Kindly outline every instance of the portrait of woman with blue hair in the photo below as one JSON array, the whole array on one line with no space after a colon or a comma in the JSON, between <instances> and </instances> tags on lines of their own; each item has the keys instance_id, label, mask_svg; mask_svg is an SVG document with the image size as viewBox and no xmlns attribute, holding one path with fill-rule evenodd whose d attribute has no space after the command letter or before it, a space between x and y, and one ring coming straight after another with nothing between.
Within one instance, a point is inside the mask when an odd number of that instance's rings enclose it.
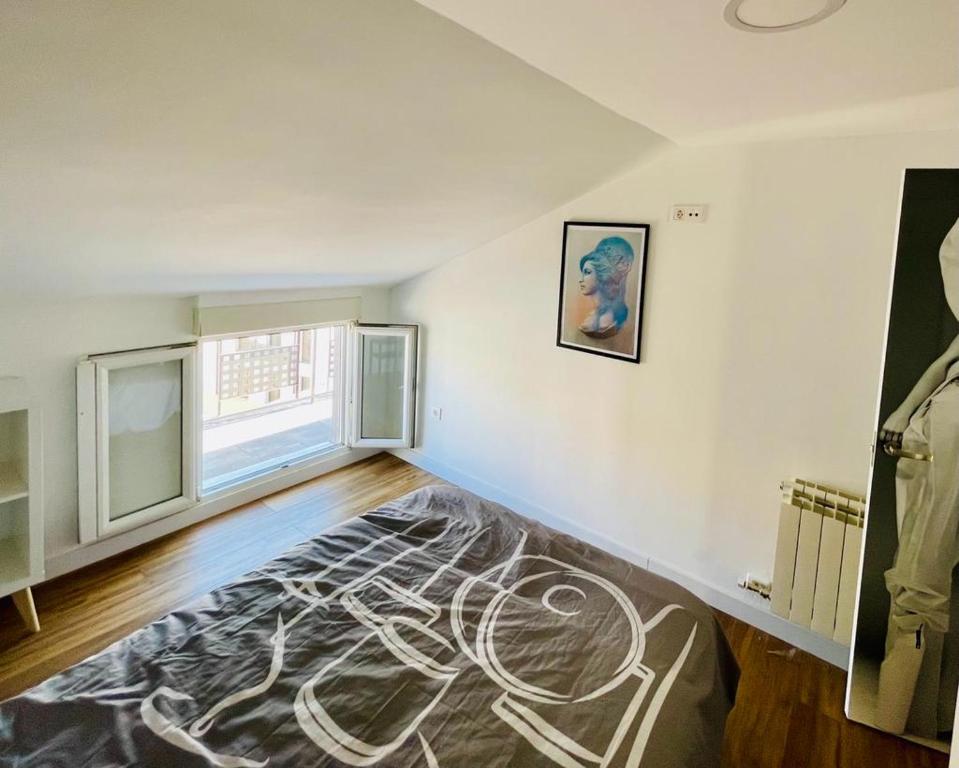
<instances>
[{"instance_id":1,"label":"portrait of woman with blue hair","mask_svg":"<svg viewBox=\"0 0 959 768\"><path fill-rule=\"evenodd\" d=\"M602 239L592 251L582 256L579 262L580 273L579 288L583 295L594 298L595 306L579 325L579 330L588 336L604 339L620 332L629 317L629 310L625 302L627 277L635 259L633 247L622 237L614 236Z\"/></svg>"},{"instance_id":2,"label":"portrait of woman with blue hair","mask_svg":"<svg viewBox=\"0 0 959 768\"><path fill-rule=\"evenodd\" d=\"M642 299L649 226L644 224L616 224L581 222L565 222L564 232L557 345L639 363Z\"/></svg>"}]
</instances>

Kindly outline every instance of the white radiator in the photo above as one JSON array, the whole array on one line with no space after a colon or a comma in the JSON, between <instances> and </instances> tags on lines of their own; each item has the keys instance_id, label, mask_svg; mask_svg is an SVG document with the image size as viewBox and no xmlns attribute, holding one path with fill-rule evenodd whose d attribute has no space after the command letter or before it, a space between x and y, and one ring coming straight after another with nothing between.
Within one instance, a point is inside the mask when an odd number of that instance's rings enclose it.
<instances>
[{"instance_id":1,"label":"white radiator","mask_svg":"<svg viewBox=\"0 0 959 768\"><path fill-rule=\"evenodd\" d=\"M865 504L864 497L819 484L796 479L784 482L771 595L771 610L778 615L846 645L851 643L852 620L861 547Z\"/></svg>"}]
</instances>

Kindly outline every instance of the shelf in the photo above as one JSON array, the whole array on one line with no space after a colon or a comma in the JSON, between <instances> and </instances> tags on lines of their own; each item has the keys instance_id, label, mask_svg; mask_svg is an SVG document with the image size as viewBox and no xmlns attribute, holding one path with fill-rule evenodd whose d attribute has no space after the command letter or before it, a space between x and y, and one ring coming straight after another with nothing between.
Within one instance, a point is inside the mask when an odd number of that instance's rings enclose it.
<instances>
[{"instance_id":1,"label":"shelf","mask_svg":"<svg viewBox=\"0 0 959 768\"><path fill-rule=\"evenodd\" d=\"M0 409L7 407L13 410L0 410L0 597L17 592L41 580L43 575L43 535L40 487L31 487L31 479L39 476L40 440L39 413L29 411L26 398L10 398L5 393L4 382L0 380Z\"/></svg>"},{"instance_id":2,"label":"shelf","mask_svg":"<svg viewBox=\"0 0 959 768\"><path fill-rule=\"evenodd\" d=\"M28 493L28 489L26 484L21 477L15 465L11 462L0 462L0 504L27 497Z\"/></svg>"},{"instance_id":3,"label":"shelf","mask_svg":"<svg viewBox=\"0 0 959 768\"><path fill-rule=\"evenodd\" d=\"M27 542L25 537L13 536L5 538L0 538L0 594L5 594L15 590L9 585L15 585L28 579L30 575L29 565L27 557Z\"/></svg>"}]
</instances>

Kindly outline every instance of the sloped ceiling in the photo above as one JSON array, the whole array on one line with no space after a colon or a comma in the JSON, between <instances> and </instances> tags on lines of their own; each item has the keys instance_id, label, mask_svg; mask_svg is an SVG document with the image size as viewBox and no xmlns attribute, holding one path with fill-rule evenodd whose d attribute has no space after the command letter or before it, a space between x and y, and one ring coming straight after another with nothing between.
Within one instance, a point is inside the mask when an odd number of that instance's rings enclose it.
<instances>
[{"instance_id":1,"label":"sloped ceiling","mask_svg":"<svg viewBox=\"0 0 959 768\"><path fill-rule=\"evenodd\" d=\"M177 293L391 282L420 272L514 228L622 172L665 143L663 139L412 0L76 0L3 0L0 17L0 295Z\"/></svg>"},{"instance_id":2,"label":"sloped ceiling","mask_svg":"<svg viewBox=\"0 0 959 768\"><path fill-rule=\"evenodd\" d=\"M852 0L822 24L784 34L751 35L724 25L721 0L313 0L3 0L0 14L0 296L167 293L172 294L396 282L463 253L630 169L672 140L679 143L945 127L959 124L959 1Z\"/></svg>"},{"instance_id":3,"label":"sloped ceiling","mask_svg":"<svg viewBox=\"0 0 959 768\"><path fill-rule=\"evenodd\" d=\"M959 2L955 0L848 0L838 12L818 24L788 32L756 34L732 28L723 21L724 0L420 0L423 4L443 14L630 119L648 126L680 143L709 143L809 135L828 135L959 127ZM817 8L816 0L746 0L758 8Z\"/></svg>"}]
</instances>

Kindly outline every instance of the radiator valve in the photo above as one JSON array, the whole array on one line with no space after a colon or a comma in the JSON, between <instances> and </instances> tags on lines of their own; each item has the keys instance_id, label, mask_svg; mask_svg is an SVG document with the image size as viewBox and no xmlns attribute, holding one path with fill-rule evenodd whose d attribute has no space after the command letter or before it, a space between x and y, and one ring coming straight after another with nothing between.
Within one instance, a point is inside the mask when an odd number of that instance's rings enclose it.
<instances>
[{"instance_id":1,"label":"radiator valve","mask_svg":"<svg viewBox=\"0 0 959 768\"><path fill-rule=\"evenodd\" d=\"M742 581L737 584L742 589L756 593L764 599L770 599L771 591L772 586L770 582L754 577L747 573Z\"/></svg>"}]
</instances>

